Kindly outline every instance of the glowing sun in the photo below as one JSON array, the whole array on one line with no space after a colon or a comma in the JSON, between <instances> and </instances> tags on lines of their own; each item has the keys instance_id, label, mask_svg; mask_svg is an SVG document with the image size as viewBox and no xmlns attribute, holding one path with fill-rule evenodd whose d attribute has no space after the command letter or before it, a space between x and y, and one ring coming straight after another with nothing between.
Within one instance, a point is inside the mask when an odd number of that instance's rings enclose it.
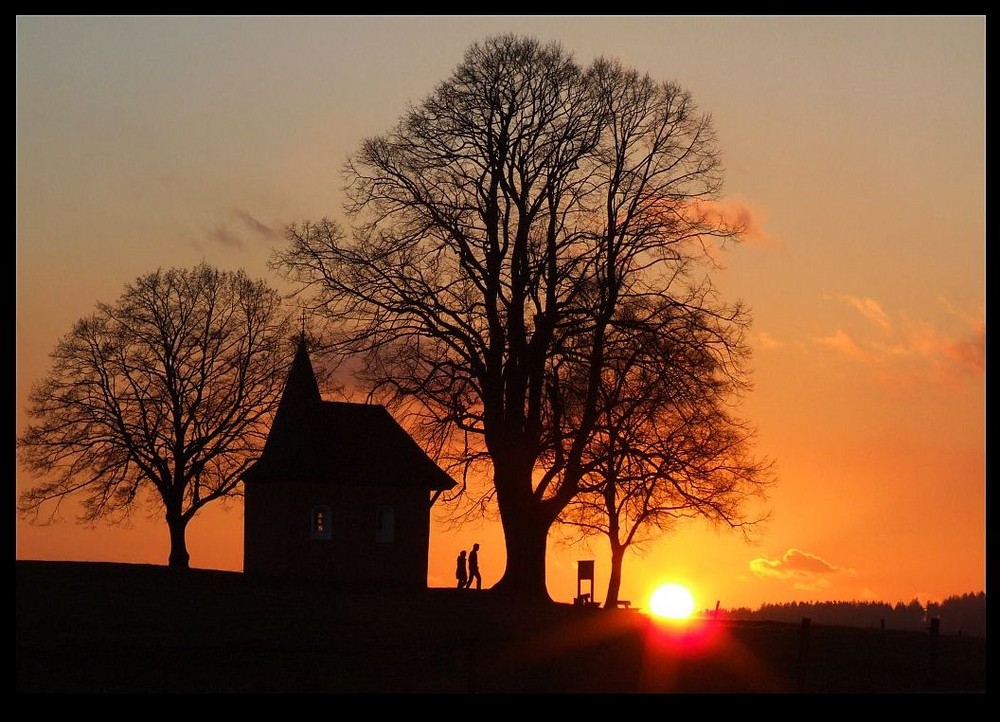
<instances>
[{"instance_id":1,"label":"glowing sun","mask_svg":"<svg viewBox=\"0 0 1000 722\"><path fill-rule=\"evenodd\" d=\"M677 620L689 618L695 609L695 601L689 590L683 586L676 584L666 584L657 588L650 597L650 608L653 614L660 617Z\"/></svg>"}]
</instances>

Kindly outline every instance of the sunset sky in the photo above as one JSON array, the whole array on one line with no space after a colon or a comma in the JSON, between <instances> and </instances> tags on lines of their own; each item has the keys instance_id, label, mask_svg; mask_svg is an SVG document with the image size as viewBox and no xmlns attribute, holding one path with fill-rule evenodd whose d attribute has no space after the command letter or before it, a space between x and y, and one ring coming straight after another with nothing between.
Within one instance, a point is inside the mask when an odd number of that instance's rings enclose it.
<instances>
[{"instance_id":1,"label":"sunset sky","mask_svg":"<svg viewBox=\"0 0 1000 722\"><path fill-rule=\"evenodd\" d=\"M341 164L366 136L384 132L453 71L470 42L510 31L560 42L584 64L603 54L688 89L702 109L712 114L724 156L727 202L744 209L751 223L745 244L725 251L716 281L728 299L742 298L753 311L754 385L740 412L759 428L757 451L775 460L778 482L770 496L771 520L751 544L738 534L692 521L626 561L621 597L643 608L657 583L689 585L700 607L734 607L795 600L933 600L985 588L985 17L527 17L20 17L16 18L16 432L24 431L28 389L46 373L48 353L76 319L117 298L124 284L160 266L190 266L203 260L223 268L238 268L288 291L266 264L287 222L343 217ZM131 528L77 526L69 504L62 523L44 527L16 521L16 558L166 563L166 524L140 510ZM502 531L489 520L453 531L432 527L429 585L452 586L456 553L478 541L486 587L504 571ZM242 564L242 511L239 503L202 511L187 533L193 567L239 570ZM606 541L567 548L553 537L548 560L549 595L564 602L576 595L576 560L596 559L597 599L603 600L609 569ZM16 465L17 493L32 480Z\"/></svg>"}]
</instances>

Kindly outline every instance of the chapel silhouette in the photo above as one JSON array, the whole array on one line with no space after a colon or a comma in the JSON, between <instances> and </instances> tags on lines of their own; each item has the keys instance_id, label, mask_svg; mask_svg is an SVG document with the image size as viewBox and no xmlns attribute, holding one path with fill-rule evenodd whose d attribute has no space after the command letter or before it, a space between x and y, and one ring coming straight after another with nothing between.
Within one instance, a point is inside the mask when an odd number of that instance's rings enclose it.
<instances>
[{"instance_id":1,"label":"chapel silhouette","mask_svg":"<svg viewBox=\"0 0 1000 722\"><path fill-rule=\"evenodd\" d=\"M244 573L257 575L318 578L353 587L425 588L427 579L430 508L442 491L455 487L455 482L429 457L381 405L323 401L303 336L300 341L261 457L245 472Z\"/></svg>"}]
</instances>

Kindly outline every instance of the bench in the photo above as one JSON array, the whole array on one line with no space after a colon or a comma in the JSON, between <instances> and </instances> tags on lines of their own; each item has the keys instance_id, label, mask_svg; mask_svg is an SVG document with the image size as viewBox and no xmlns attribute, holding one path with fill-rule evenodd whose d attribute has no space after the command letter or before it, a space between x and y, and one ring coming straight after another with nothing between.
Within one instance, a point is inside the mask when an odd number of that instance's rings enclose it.
<instances>
[{"instance_id":1,"label":"bench","mask_svg":"<svg viewBox=\"0 0 1000 722\"><path fill-rule=\"evenodd\" d=\"M617 608L626 609L630 609L631 605L630 600L617 600L616 604Z\"/></svg>"}]
</instances>

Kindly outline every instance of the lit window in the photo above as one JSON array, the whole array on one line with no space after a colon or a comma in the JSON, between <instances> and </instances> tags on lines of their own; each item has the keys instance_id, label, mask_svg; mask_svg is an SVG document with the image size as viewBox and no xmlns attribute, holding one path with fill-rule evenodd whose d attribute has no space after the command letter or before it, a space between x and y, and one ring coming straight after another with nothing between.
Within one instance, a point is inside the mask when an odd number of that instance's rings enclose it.
<instances>
[{"instance_id":1,"label":"lit window","mask_svg":"<svg viewBox=\"0 0 1000 722\"><path fill-rule=\"evenodd\" d=\"M376 511L376 522L375 539L377 543L392 543L394 540L394 510L388 506L379 506Z\"/></svg>"},{"instance_id":2,"label":"lit window","mask_svg":"<svg viewBox=\"0 0 1000 722\"><path fill-rule=\"evenodd\" d=\"M325 505L318 505L312 508L311 519L311 539L316 540L331 540L331 517L330 508Z\"/></svg>"}]
</instances>

